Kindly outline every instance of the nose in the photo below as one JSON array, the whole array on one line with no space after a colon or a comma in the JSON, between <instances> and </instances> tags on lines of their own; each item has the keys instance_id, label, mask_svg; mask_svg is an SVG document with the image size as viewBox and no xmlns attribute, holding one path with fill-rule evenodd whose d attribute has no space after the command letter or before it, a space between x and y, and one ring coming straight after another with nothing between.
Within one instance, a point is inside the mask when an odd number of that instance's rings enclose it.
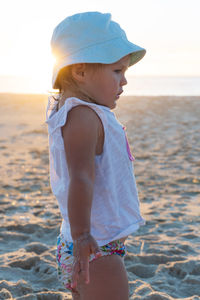
<instances>
[{"instance_id":1,"label":"nose","mask_svg":"<svg viewBox=\"0 0 200 300\"><path fill-rule=\"evenodd\" d=\"M127 84L127 80L125 76L126 75L123 75L121 81L121 86L123 86Z\"/></svg>"}]
</instances>

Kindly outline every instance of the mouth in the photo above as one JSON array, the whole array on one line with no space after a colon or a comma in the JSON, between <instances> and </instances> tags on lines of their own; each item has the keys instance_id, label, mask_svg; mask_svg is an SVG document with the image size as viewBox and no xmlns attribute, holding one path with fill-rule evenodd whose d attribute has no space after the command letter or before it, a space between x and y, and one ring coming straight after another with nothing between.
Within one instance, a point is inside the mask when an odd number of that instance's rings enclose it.
<instances>
[{"instance_id":1,"label":"mouth","mask_svg":"<svg viewBox=\"0 0 200 300\"><path fill-rule=\"evenodd\" d=\"M120 96L123 92L123 90L117 94L117 98L118 100Z\"/></svg>"},{"instance_id":2,"label":"mouth","mask_svg":"<svg viewBox=\"0 0 200 300\"><path fill-rule=\"evenodd\" d=\"M121 91L116 95L119 96L123 93L123 90Z\"/></svg>"}]
</instances>

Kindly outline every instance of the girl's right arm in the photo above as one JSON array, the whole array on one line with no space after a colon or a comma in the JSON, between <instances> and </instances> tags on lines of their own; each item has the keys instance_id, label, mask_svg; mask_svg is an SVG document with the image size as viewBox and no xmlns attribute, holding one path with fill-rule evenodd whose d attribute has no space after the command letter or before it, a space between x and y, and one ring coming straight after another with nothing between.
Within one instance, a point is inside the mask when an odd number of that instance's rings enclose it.
<instances>
[{"instance_id":1,"label":"girl's right arm","mask_svg":"<svg viewBox=\"0 0 200 300\"><path fill-rule=\"evenodd\" d=\"M62 128L62 133L64 141L68 169L70 180L68 198L68 213L72 237L74 244L74 252L75 260L72 279L72 286L74 289L77 283L78 275L80 271L84 274L86 283L89 283L89 255L93 253L98 255L99 248L96 242L90 233L90 221L94 182L95 176L95 157L98 140L100 121L95 112L87 106L77 106L69 112L66 124Z\"/></svg>"}]
</instances>

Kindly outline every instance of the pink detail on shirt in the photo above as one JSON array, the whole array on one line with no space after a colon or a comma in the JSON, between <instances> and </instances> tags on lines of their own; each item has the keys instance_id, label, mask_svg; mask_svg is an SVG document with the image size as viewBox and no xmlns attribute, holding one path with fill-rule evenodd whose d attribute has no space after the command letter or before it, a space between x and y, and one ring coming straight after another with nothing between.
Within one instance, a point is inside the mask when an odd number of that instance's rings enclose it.
<instances>
[{"instance_id":1,"label":"pink detail on shirt","mask_svg":"<svg viewBox=\"0 0 200 300\"><path fill-rule=\"evenodd\" d=\"M132 154L130 148L127 137L126 133L125 129L126 131L126 127L124 126L123 125L124 134L125 132L126 143L128 155L130 160L132 161L136 160L135 159Z\"/></svg>"}]
</instances>

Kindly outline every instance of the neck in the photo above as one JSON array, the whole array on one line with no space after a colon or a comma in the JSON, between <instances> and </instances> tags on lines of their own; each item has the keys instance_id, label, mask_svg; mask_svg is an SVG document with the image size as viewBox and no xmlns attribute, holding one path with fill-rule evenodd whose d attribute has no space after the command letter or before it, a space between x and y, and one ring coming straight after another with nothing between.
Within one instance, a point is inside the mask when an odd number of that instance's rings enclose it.
<instances>
[{"instance_id":1,"label":"neck","mask_svg":"<svg viewBox=\"0 0 200 300\"><path fill-rule=\"evenodd\" d=\"M58 109L63 106L67 98L74 97L79 98L81 100L86 101L84 102L95 103L96 105L96 101L86 94L82 93L78 91L74 92L69 90L65 90L67 91L61 92L61 95L59 99Z\"/></svg>"}]
</instances>

